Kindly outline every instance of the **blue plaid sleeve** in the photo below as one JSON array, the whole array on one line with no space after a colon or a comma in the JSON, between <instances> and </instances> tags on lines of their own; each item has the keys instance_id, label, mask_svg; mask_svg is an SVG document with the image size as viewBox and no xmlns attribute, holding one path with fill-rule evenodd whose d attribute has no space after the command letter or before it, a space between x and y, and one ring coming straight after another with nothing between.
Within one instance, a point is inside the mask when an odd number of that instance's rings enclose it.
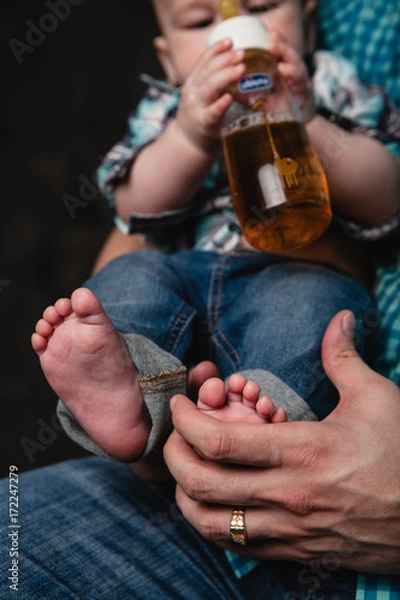
<instances>
[{"instance_id":1,"label":"blue plaid sleeve","mask_svg":"<svg viewBox=\"0 0 400 600\"><path fill-rule=\"evenodd\" d=\"M375 293L377 307L380 315L380 333L382 350L377 360L376 367L379 373L400 385L400 312L399 308L400 290L400 251L398 251L394 260L388 264L384 264L379 267L376 274Z\"/></svg>"},{"instance_id":2,"label":"blue plaid sleeve","mask_svg":"<svg viewBox=\"0 0 400 600\"><path fill-rule=\"evenodd\" d=\"M372 123L371 118L379 117L374 126L387 131L394 135L392 139L377 136L395 156L400 156L400 117L396 107L400 110L400 46L398 42L400 33L400 0L375 0L371 1L359 0L320 0L318 27L318 47L332 52L347 59L354 67L354 76L366 84L365 89L376 93L376 98L371 97L362 109L361 119L356 115L357 109L350 108L353 117L368 128ZM355 238L373 240L388 235L399 228L400 217L396 217L380 227L364 228L356 223L348 223L348 234ZM380 85L380 91L371 84ZM368 130L359 132L368 134ZM349 69L344 64L344 70Z\"/></svg>"},{"instance_id":3,"label":"blue plaid sleeve","mask_svg":"<svg viewBox=\"0 0 400 600\"><path fill-rule=\"evenodd\" d=\"M400 600L400 577L391 577L377 576L365 574L359 574L358 578L356 595L355 600Z\"/></svg>"},{"instance_id":4,"label":"blue plaid sleeve","mask_svg":"<svg viewBox=\"0 0 400 600\"><path fill-rule=\"evenodd\" d=\"M320 48L330 50L347 58L356 66L358 76L361 81L371 84L377 84L385 89L396 104L400 108L400 46L398 41L400 37L400 5L399 0L330 0L321 0L319 12L319 29L318 44Z\"/></svg>"}]
</instances>

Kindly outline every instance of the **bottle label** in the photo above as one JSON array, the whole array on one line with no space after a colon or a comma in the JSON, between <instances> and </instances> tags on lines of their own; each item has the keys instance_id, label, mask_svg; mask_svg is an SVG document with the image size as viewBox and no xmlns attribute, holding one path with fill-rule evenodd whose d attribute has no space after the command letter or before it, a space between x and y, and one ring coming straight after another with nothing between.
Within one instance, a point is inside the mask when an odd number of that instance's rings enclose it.
<instances>
[{"instance_id":1,"label":"bottle label","mask_svg":"<svg viewBox=\"0 0 400 600\"><path fill-rule=\"evenodd\" d=\"M267 74L261 73L253 73L246 76L240 80L238 84L238 88L240 93L249 93L255 91L266 89L271 89L273 85L271 77Z\"/></svg>"}]
</instances>

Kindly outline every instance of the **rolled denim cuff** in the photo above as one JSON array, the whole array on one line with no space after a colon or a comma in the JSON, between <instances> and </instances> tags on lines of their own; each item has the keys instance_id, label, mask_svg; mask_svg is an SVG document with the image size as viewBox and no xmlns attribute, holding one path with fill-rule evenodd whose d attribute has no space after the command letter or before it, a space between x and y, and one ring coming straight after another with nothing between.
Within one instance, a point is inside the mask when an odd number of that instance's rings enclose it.
<instances>
[{"instance_id":1,"label":"rolled denim cuff","mask_svg":"<svg viewBox=\"0 0 400 600\"><path fill-rule=\"evenodd\" d=\"M268 371L260 369L239 371L248 380L254 381L261 387L261 395L266 395L273 401L276 406L284 408L287 414L289 421L314 421L318 420L316 416L310 408L306 401L299 396L296 392L275 375Z\"/></svg>"},{"instance_id":2,"label":"rolled denim cuff","mask_svg":"<svg viewBox=\"0 0 400 600\"><path fill-rule=\"evenodd\" d=\"M186 394L186 384L187 370L177 358L161 349L155 344L146 338L136 334L121 334L131 357L139 373L139 380L144 402L148 410L151 420L151 427L147 444L140 458L146 457L157 448L162 447L172 429L171 414L169 404L171 397L178 393ZM257 382L261 389L261 395L268 395L276 405L285 409L290 421L309 420L318 420L308 405L302 398L280 379L271 372L260 369L240 371L247 379ZM57 412L61 425L69 437L86 450L94 454L110 458L89 436L63 402L59 400L57 408Z\"/></svg>"},{"instance_id":3,"label":"rolled denim cuff","mask_svg":"<svg viewBox=\"0 0 400 600\"><path fill-rule=\"evenodd\" d=\"M174 394L186 394L187 382L187 369L176 357L160 348L153 342L142 336L135 334L121 334L139 374L139 380L144 402L148 410L152 424L148 440L144 451L140 458L147 456L157 447L164 444L172 430L172 423L170 407L170 400Z\"/></svg>"},{"instance_id":4,"label":"rolled denim cuff","mask_svg":"<svg viewBox=\"0 0 400 600\"><path fill-rule=\"evenodd\" d=\"M139 380L144 402L148 410L151 421L151 428L146 446L140 458L146 457L157 448L161 447L165 442L172 429L171 414L169 404L171 397L178 393L186 394L186 380L187 370L177 358L160 348L151 341L144 337L136 334L121 334L126 346L139 374ZM60 399L57 408L58 417L63 428L70 438L85 449L94 454L111 458L90 437L78 422L73 414Z\"/></svg>"}]
</instances>

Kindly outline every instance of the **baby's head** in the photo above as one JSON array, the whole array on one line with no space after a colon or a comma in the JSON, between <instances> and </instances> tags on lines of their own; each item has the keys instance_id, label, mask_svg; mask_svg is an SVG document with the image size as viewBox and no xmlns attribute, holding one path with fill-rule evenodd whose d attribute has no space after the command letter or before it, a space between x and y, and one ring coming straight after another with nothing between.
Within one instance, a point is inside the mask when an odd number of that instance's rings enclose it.
<instances>
[{"instance_id":1,"label":"baby's head","mask_svg":"<svg viewBox=\"0 0 400 600\"><path fill-rule=\"evenodd\" d=\"M173 84L180 84L184 82L195 64L205 50L208 37L212 29L221 19L218 9L219 0L152 0L159 25L161 34L154 42L158 56L167 77ZM314 25L314 21L318 0L236 0L240 14L257 16L267 27L275 29L286 38L304 56L312 51Z\"/></svg>"}]
</instances>

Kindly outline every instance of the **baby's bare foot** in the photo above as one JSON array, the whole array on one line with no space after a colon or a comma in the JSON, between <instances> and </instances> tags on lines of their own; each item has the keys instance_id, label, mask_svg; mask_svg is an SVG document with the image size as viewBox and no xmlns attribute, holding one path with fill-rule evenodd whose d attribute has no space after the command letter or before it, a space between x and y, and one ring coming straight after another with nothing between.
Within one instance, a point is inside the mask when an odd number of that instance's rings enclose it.
<instances>
[{"instance_id":1,"label":"baby's bare foot","mask_svg":"<svg viewBox=\"0 0 400 600\"><path fill-rule=\"evenodd\" d=\"M146 444L150 426L147 411L144 405L138 379L138 374L121 336L116 330L97 299L89 289L81 288L73 293L71 299L63 298L45 310L42 319L38 321L35 332L32 337L32 346L39 356L42 368L51 387L65 403L85 430L100 447L115 458L126 461L134 460L141 454Z\"/></svg>"},{"instance_id":2,"label":"baby's bare foot","mask_svg":"<svg viewBox=\"0 0 400 600\"><path fill-rule=\"evenodd\" d=\"M276 408L270 397L260 395L260 387L253 381L248 381L243 375L235 374L229 378L227 388L222 380L214 377L207 380L200 388L197 405L199 409L220 421L228 422L261 423L269 422L273 423L284 422L288 419L285 412L282 408Z\"/></svg>"}]
</instances>

